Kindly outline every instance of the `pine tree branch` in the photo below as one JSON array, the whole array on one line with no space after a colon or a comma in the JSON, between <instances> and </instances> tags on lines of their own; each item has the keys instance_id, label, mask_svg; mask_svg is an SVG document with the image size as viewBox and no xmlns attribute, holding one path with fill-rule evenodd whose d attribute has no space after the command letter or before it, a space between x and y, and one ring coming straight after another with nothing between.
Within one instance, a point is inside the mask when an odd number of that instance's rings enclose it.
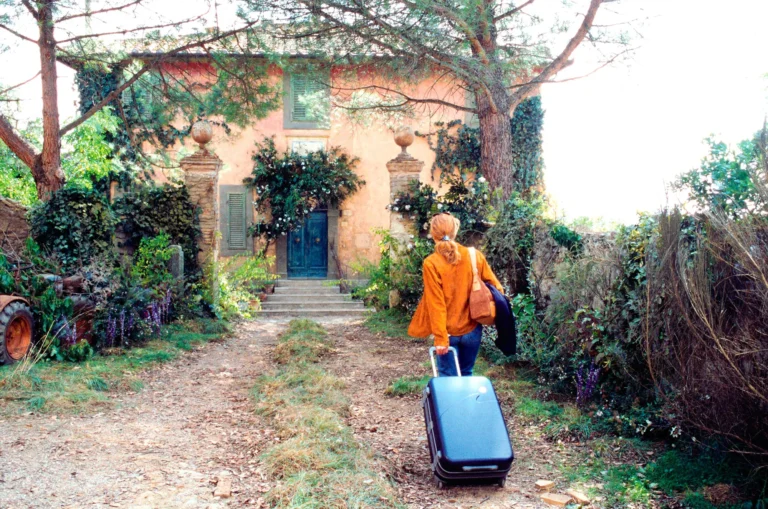
<instances>
[{"instance_id":1,"label":"pine tree branch","mask_svg":"<svg viewBox=\"0 0 768 509\"><path fill-rule=\"evenodd\" d=\"M29 1L30 0L22 0L22 3L35 18L36 19L38 19L40 15L39 11L35 9Z\"/></svg>"},{"instance_id":2,"label":"pine tree branch","mask_svg":"<svg viewBox=\"0 0 768 509\"><path fill-rule=\"evenodd\" d=\"M14 129L4 115L0 114L0 138L17 157L26 165L30 168L34 168L38 155L29 143L16 133Z\"/></svg>"},{"instance_id":3,"label":"pine tree branch","mask_svg":"<svg viewBox=\"0 0 768 509\"><path fill-rule=\"evenodd\" d=\"M145 0L135 0L128 3L119 6L101 9L93 11L85 12L62 17L55 21L56 24L66 21L82 17L86 17L100 14L122 10L132 6L137 5L143 2Z\"/></svg>"},{"instance_id":4,"label":"pine tree branch","mask_svg":"<svg viewBox=\"0 0 768 509\"><path fill-rule=\"evenodd\" d=\"M36 45L38 44L38 41L24 35L18 32L3 24L0 24L0 28L1 28L9 32L17 37L29 42L30 42Z\"/></svg>"},{"instance_id":5,"label":"pine tree branch","mask_svg":"<svg viewBox=\"0 0 768 509\"><path fill-rule=\"evenodd\" d=\"M6 89L2 90L0 90L0 96L7 93L28 83L32 81L36 78L42 73L39 70L36 74L27 80L23 82L17 84Z\"/></svg>"},{"instance_id":6,"label":"pine tree branch","mask_svg":"<svg viewBox=\"0 0 768 509\"><path fill-rule=\"evenodd\" d=\"M191 23L202 19L206 13L179 22L171 22L158 25L148 26L144 26L135 28L116 31L91 34L84 34L59 41L56 43L60 45L87 39L99 38L110 35L125 35L127 34L175 26L182 24Z\"/></svg>"},{"instance_id":7,"label":"pine tree branch","mask_svg":"<svg viewBox=\"0 0 768 509\"><path fill-rule=\"evenodd\" d=\"M61 136L80 125L97 112L114 100L125 90L134 84L142 75L155 68L167 59L194 47L199 47L230 37L250 28L256 24L256 20L247 23L243 26L217 35L207 39L190 43L176 48L161 55L149 61L128 80L119 86L98 103L94 105L85 113L75 120L66 125L60 129L59 134Z\"/></svg>"},{"instance_id":8,"label":"pine tree branch","mask_svg":"<svg viewBox=\"0 0 768 509\"><path fill-rule=\"evenodd\" d=\"M524 8L533 3L536 0L529 0L521 5L512 9L493 18L493 22L496 23L519 12Z\"/></svg>"},{"instance_id":9,"label":"pine tree branch","mask_svg":"<svg viewBox=\"0 0 768 509\"><path fill-rule=\"evenodd\" d=\"M512 105L516 104L533 94L537 93L543 83L547 82L549 79L569 64L570 57L583 40L587 35L593 23L598 10L604 0L591 0L589 8L578 30L570 40L562 52L533 79L517 88L512 97Z\"/></svg>"},{"instance_id":10,"label":"pine tree branch","mask_svg":"<svg viewBox=\"0 0 768 509\"><path fill-rule=\"evenodd\" d=\"M448 8L441 5L435 2L430 2L428 7L448 20L457 27L463 33L473 49L477 54L484 65L488 65L490 62L487 54L480 42L471 26ZM409 0L401 0L402 3L413 10L423 9Z\"/></svg>"}]
</instances>

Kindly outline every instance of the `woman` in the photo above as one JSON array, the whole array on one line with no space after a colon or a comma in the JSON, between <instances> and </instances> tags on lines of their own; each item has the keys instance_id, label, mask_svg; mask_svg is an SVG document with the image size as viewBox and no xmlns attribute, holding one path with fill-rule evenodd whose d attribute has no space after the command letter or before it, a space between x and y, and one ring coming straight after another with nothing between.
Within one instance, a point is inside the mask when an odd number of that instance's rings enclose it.
<instances>
[{"instance_id":1,"label":"woman","mask_svg":"<svg viewBox=\"0 0 768 509\"><path fill-rule=\"evenodd\" d=\"M447 355L449 345L457 349L461 376L471 376L479 349L482 335L482 326L470 317L469 303L473 276L469 250L455 241L461 223L449 213L442 213L433 217L430 223L430 234L435 242L435 252L426 258L423 264L424 293L409 327L408 334L414 337L424 337L433 334L437 355L438 370L441 376L456 376L455 360ZM476 260L478 273L482 280L490 283L503 292L502 287L481 253L477 252Z\"/></svg>"}]
</instances>

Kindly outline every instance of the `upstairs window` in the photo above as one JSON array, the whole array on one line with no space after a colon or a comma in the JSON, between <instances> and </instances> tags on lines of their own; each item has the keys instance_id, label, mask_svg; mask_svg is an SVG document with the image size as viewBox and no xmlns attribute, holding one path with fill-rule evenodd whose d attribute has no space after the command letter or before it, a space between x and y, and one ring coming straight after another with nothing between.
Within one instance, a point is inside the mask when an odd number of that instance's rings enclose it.
<instances>
[{"instance_id":1,"label":"upstairs window","mask_svg":"<svg viewBox=\"0 0 768 509\"><path fill-rule=\"evenodd\" d=\"M315 75L303 73L286 73L284 84L285 95L284 108L284 127L288 129L329 129L330 97L330 91L328 86L329 78L328 74L322 75Z\"/></svg>"}]
</instances>

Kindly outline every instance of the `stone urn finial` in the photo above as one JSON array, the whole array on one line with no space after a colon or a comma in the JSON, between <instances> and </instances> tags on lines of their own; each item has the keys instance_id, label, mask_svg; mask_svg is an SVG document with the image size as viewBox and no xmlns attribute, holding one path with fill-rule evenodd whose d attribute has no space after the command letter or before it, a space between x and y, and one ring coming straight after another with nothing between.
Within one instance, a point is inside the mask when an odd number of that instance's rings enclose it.
<instances>
[{"instance_id":1,"label":"stone urn finial","mask_svg":"<svg viewBox=\"0 0 768 509\"><path fill-rule=\"evenodd\" d=\"M212 138L213 134L212 127L208 121L204 120L199 120L192 125L190 132L194 140L198 143L201 150L207 152L205 146Z\"/></svg>"},{"instance_id":2,"label":"stone urn finial","mask_svg":"<svg viewBox=\"0 0 768 509\"><path fill-rule=\"evenodd\" d=\"M407 147L411 145L415 138L413 129L409 126L401 126L394 132L394 139L396 144L401 147L402 151L397 157L399 159L412 159L412 156L407 151Z\"/></svg>"}]
</instances>

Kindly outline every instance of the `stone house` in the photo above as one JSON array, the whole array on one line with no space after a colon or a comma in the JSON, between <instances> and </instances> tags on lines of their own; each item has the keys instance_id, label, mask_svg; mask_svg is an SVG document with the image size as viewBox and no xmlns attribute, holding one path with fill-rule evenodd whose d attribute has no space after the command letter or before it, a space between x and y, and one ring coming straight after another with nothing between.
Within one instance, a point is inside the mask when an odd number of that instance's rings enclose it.
<instances>
[{"instance_id":1,"label":"stone house","mask_svg":"<svg viewBox=\"0 0 768 509\"><path fill-rule=\"evenodd\" d=\"M304 152L338 146L360 160L355 170L367 184L337 209L320 210L311 215L304 228L280 238L270 252L276 259L276 272L283 278L339 279L339 264L347 277L352 272L348 269L361 259L378 261L380 251L373 229L389 228L398 221L386 207L391 200L392 186L403 188L408 179L417 177L424 182L430 182L434 153L424 138L417 136L408 150L411 157L396 159L401 149L393 140L393 127L375 121L366 126L354 123L334 106L336 71L330 70L330 84L311 75L291 73L270 65L269 78L282 86L282 106L249 127L229 134L214 125L212 139L205 147L220 161L216 183L213 210L208 210L202 220L219 230L219 256L233 256L255 252L254 241L247 234L247 228L257 215L251 203L254 197L242 181L252 172L255 145L266 137L273 137L278 150ZM419 132L429 132L436 121L467 120L465 112L443 107L436 111L423 110L402 123ZM189 74L206 67L207 56L203 54L180 54L167 62L168 71ZM323 121L313 118L301 99L305 94L318 94L327 104L328 117ZM410 88L409 92L442 95L455 93L426 82ZM195 168L208 168L198 154L185 161ZM453 97L460 105L466 99ZM214 242L212 233L208 232L209 242ZM396 224L395 231L403 231Z\"/></svg>"}]
</instances>

